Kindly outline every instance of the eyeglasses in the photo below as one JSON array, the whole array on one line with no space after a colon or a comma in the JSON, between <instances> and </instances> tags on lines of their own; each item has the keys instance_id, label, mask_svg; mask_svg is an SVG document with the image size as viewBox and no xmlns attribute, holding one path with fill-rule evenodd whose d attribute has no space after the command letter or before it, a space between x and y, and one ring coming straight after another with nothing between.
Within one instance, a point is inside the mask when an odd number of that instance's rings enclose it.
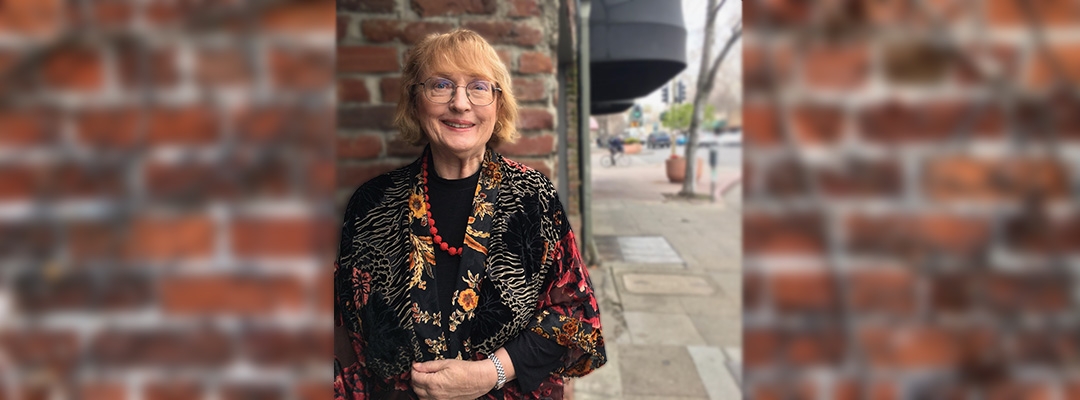
<instances>
[{"instance_id":1,"label":"eyeglasses","mask_svg":"<svg viewBox=\"0 0 1080 400\"><path fill-rule=\"evenodd\" d=\"M485 106L490 104L494 101L496 92L502 92L501 88L496 87L493 83L485 81L474 81L464 85L455 85L453 81L444 78L432 77L417 85L423 86L423 91L426 98L433 103L442 104L447 104L451 102L459 87L466 87L466 97L473 106Z\"/></svg>"}]
</instances>

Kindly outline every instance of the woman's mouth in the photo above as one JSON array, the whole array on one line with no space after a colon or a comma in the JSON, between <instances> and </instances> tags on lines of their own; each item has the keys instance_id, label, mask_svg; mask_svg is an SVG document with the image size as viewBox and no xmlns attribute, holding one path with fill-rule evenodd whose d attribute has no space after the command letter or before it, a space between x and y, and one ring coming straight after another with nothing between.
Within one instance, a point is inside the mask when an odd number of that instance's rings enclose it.
<instances>
[{"instance_id":1,"label":"woman's mouth","mask_svg":"<svg viewBox=\"0 0 1080 400\"><path fill-rule=\"evenodd\" d=\"M464 121L453 121L443 120L442 123L447 126L457 129L463 129L470 128L476 124L469 123Z\"/></svg>"}]
</instances>

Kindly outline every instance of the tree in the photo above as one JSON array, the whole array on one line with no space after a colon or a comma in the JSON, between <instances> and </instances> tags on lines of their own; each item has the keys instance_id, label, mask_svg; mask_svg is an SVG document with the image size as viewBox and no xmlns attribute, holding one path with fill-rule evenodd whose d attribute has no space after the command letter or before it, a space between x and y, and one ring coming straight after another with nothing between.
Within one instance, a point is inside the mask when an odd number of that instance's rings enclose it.
<instances>
[{"instance_id":1,"label":"tree","mask_svg":"<svg viewBox=\"0 0 1080 400\"><path fill-rule=\"evenodd\" d=\"M705 29L705 34L703 50L697 83L697 90L694 94L693 109L689 126L687 146L685 150L686 164L686 177L694 177L696 172L694 167L696 163L689 161L693 159L693 153L696 148L698 140L697 135L698 128L702 123L702 119L705 109L703 105L712 89L717 72L721 63L728 54L734 44L741 36L741 22L732 28L731 34L721 51L715 59L711 59L711 53L715 37L714 28L719 15L719 11L725 4L727 0L721 0L718 5L716 0L708 0ZM694 185L695 179L689 178L684 181L680 195L690 197L695 196Z\"/></svg>"}]
</instances>

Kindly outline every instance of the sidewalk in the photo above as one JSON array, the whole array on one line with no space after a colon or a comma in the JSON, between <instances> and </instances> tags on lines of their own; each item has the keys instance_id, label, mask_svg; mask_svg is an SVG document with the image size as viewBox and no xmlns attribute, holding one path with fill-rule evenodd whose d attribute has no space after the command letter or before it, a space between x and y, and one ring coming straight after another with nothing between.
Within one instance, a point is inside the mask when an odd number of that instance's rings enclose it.
<instances>
[{"instance_id":1,"label":"sidewalk","mask_svg":"<svg viewBox=\"0 0 1080 400\"><path fill-rule=\"evenodd\" d=\"M631 156L636 158L630 166L604 168L593 162L593 215L594 233L601 264L589 270L598 296L609 359L608 365L573 383L573 399L578 400L607 399L738 399L741 364L741 194L739 185L718 201L669 199L663 195L676 193L682 186L666 182L663 162L656 163L655 157ZM719 171L721 185L738 178L739 169L727 168ZM708 173L699 182L698 193L709 193Z\"/></svg>"}]
</instances>

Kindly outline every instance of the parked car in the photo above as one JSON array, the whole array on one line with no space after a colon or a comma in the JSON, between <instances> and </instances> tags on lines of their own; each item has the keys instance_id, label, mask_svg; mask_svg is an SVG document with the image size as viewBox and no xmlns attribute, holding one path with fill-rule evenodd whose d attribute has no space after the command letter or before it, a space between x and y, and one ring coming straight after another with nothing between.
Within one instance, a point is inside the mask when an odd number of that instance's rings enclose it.
<instances>
[{"instance_id":1,"label":"parked car","mask_svg":"<svg viewBox=\"0 0 1080 400\"><path fill-rule=\"evenodd\" d=\"M723 134L719 136L718 143L722 146L741 146L742 142L742 129L728 132Z\"/></svg>"},{"instance_id":2,"label":"parked car","mask_svg":"<svg viewBox=\"0 0 1080 400\"><path fill-rule=\"evenodd\" d=\"M671 146L671 139L669 135L665 132L654 132L649 134L646 141L646 146L649 148L665 148Z\"/></svg>"}]
</instances>

